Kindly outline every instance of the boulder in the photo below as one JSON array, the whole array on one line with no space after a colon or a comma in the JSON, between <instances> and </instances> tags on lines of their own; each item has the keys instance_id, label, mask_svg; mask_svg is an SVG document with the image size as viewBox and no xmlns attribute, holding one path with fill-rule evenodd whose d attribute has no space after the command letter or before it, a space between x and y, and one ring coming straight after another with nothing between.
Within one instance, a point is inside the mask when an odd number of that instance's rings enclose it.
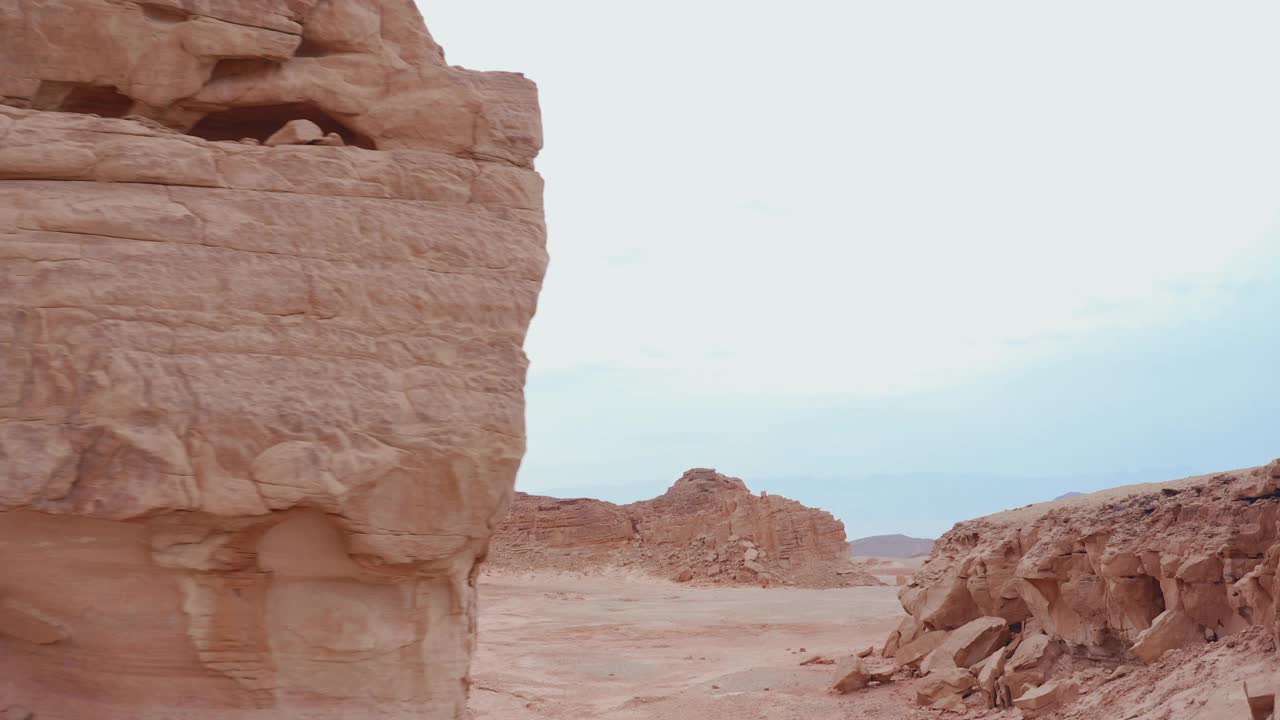
<instances>
[{"instance_id":1,"label":"boulder","mask_svg":"<svg viewBox=\"0 0 1280 720\"><path fill-rule=\"evenodd\" d=\"M861 658L853 657L849 663L842 663L841 678L833 688L837 692L846 693L866 687L869 683L888 683L893 681L894 668L887 668L875 669L869 666Z\"/></svg>"},{"instance_id":2,"label":"boulder","mask_svg":"<svg viewBox=\"0 0 1280 720\"><path fill-rule=\"evenodd\" d=\"M1030 689L1021 696L1013 699L1013 705L1021 711L1024 718L1034 718L1054 712L1066 706L1075 700L1079 695L1079 685L1071 680L1055 680L1038 687Z\"/></svg>"},{"instance_id":3,"label":"boulder","mask_svg":"<svg viewBox=\"0 0 1280 720\"><path fill-rule=\"evenodd\" d=\"M296 119L288 122L277 131L268 137L264 144L268 146L293 145L304 145L324 140L326 135L322 129L312 121L303 119Z\"/></svg>"},{"instance_id":4,"label":"boulder","mask_svg":"<svg viewBox=\"0 0 1280 720\"><path fill-rule=\"evenodd\" d=\"M920 665L921 672L927 674L936 669L951 667L967 668L983 660L1008 642L1010 634L1006 620L996 617L984 617L970 622L951 632L937 648L930 652Z\"/></svg>"},{"instance_id":5,"label":"boulder","mask_svg":"<svg viewBox=\"0 0 1280 720\"><path fill-rule=\"evenodd\" d=\"M867 687L872 678L872 674L865 664L858 658L852 666L836 683L832 689L838 693L845 694Z\"/></svg>"},{"instance_id":6,"label":"boulder","mask_svg":"<svg viewBox=\"0 0 1280 720\"><path fill-rule=\"evenodd\" d=\"M958 668L949 668L936 671L928 675L916 686L916 700L919 705L927 707L954 706L955 700L961 700L976 688L976 679L969 671Z\"/></svg>"},{"instance_id":7,"label":"boulder","mask_svg":"<svg viewBox=\"0 0 1280 720\"><path fill-rule=\"evenodd\" d=\"M894 630L886 640L881 653L882 657L889 658L893 657L902 646L908 644L918 638L925 630L924 625L912 615L907 615L900 621L898 628Z\"/></svg>"},{"instance_id":8,"label":"boulder","mask_svg":"<svg viewBox=\"0 0 1280 720\"><path fill-rule=\"evenodd\" d=\"M900 648L894 655L895 666L903 667L919 667L926 657L943 643L950 634L946 631L927 631L916 639Z\"/></svg>"},{"instance_id":9,"label":"boulder","mask_svg":"<svg viewBox=\"0 0 1280 720\"><path fill-rule=\"evenodd\" d=\"M1004 676L999 682L1008 688L1010 697L1017 697L1023 694L1029 687L1041 685L1046 681L1053 666L1064 650L1061 642L1043 634L1038 634L1024 638L1006 662Z\"/></svg>"},{"instance_id":10,"label":"boulder","mask_svg":"<svg viewBox=\"0 0 1280 720\"><path fill-rule=\"evenodd\" d=\"M1007 660L1011 654L1010 649L1007 645L999 649L982 662L976 675L977 687L982 693L987 702L988 707L1007 707L1006 694L1000 691L1004 687L1000 682L1005 670Z\"/></svg>"},{"instance_id":11,"label":"boulder","mask_svg":"<svg viewBox=\"0 0 1280 720\"><path fill-rule=\"evenodd\" d=\"M939 629L952 629L957 628L982 615L977 606L970 591L967 578L956 575L933 584L921 585L915 583L905 586L898 596L907 612L929 627Z\"/></svg>"},{"instance_id":12,"label":"boulder","mask_svg":"<svg viewBox=\"0 0 1280 720\"><path fill-rule=\"evenodd\" d=\"M1204 644L1206 640L1203 627L1196 623L1184 612L1177 610L1168 610L1156 617L1150 628L1140 634L1132 647L1133 654L1146 665L1156 662L1167 652L1174 649Z\"/></svg>"}]
</instances>

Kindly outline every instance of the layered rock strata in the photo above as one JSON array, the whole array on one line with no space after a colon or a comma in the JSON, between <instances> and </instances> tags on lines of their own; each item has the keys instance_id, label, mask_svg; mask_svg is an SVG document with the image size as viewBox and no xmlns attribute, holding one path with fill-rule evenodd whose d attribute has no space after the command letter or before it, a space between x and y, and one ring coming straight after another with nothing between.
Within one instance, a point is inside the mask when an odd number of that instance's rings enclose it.
<instances>
[{"instance_id":1,"label":"layered rock strata","mask_svg":"<svg viewBox=\"0 0 1280 720\"><path fill-rule=\"evenodd\" d=\"M462 718L474 635L475 567L509 501L524 446L522 346L546 264L540 180L531 163L541 143L535 87L519 75L471 72L448 66L410 0L152 0L17 0L0 7L0 405L0 700L42 718Z\"/></svg>"},{"instance_id":2,"label":"layered rock strata","mask_svg":"<svg viewBox=\"0 0 1280 720\"><path fill-rule=\"evenodd\" d=\"M726 476L710 469L691 469L678 479L666 493L654 499L621 506L593 499L561 499L517 493L512 510L494 538L492 558L494 568L512 570L580 570L631 567L680 581L696 580L717 583L773 583L824 586L879 583L850 564L843 523L828 513L780 496L752 493L741 479Z\"/></svg>"},{"instance_id":3,"label":"layered rock strata","mask_svg":"<svg viewBox=\"0 0 1280 720\"><path fill-rule=\"evenodd\" d=\"M977 682L966 694L980 689L988 705L1017 706L1030 718L1074 701L1081 683L1061 675L1129 663L1155 663L1172 651L1214 643L1254 627L1276 636L1277 566L1280 562L1280 460L1269 466L1154 485L1128 487L1034 506L961 523L939 540L930 558L899 596L909 615L888 640L883 653L924 671L953 665L954 657L938 658L939 649L992 624L1008 626L1007 647L968 667Z\"/></svg>"}]
</instances>

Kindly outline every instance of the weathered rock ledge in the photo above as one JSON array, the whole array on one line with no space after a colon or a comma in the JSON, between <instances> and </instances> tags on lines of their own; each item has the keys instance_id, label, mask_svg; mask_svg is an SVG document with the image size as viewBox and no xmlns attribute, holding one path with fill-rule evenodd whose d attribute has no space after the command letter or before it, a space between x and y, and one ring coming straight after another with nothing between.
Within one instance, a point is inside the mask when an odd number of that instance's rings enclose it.
<instances>
[{"instance_id":1,"label":"weathered rock ledge","mask_svg":"<svg viewBox=\"0 0 1280 720\"><path fill-rule=\"evenodd\" d=\"M1280 463L1168 483L1122 488L1033 506L961 523L940 539L928 561L898 596L909 615L886 642L882 655L925 673L958 670L972 676L962 689L927 697L928 704L952 708L965 698L980 705L1021 708L1027 718L1049 713L1071 704L1088 682L1127 664L1154 664L1170 653L1217 643L1255 627L1275 638L1276 630L1277 567L1280 557Z\"/></svg>"}]
</instances>

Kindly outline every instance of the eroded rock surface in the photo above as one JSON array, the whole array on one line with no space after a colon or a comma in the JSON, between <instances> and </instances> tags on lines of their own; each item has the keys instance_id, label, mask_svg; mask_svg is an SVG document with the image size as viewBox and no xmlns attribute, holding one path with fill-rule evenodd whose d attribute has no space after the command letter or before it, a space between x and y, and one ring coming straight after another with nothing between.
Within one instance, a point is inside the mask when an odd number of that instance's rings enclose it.
<instances>
[{"instance_id":1,"label":"eroded rock surface","mask_svg":"<svg viewBox=\"0 0 1280 720\"><path fill-rule=\"evenodd\" d=\"M1280 557L1280 463L1265 467L1079 496L961 523L939 540L929 560L899 596L909 615L886 643L883 654L936 675L954 664L978 670L977 686L989 707L1018 706L1028 718L1072 704L1083 686L1061 674L1109 672L1124 662L1156 663L1171 653L1221 641L1256 626L1274 637L1277 629L1274 599L1280 591L1275 577ZM951 663L951 649L971 643L980 627L985 631L980 647Z\"/></svg>"},{"instance_id":2,"label":"eroded rock surface","mask_svg":"<svg viewBox=\"0 0 1280 720\"><path fill-rule=\"evenodd\" d=\"M507 570L562 570L579 572L592 569L634 568L682 582L694 580L718 583L779 583L821 587L879 583L850 564L843 524L828 513L780 496L752 493L741 479L726 476L710 469L691 469L659 498L621 506L592 499L561 499L517 493L512 510L494 538L492 557L494 567Z\"/></svg>"},{"instance_id":3,"label":"eroded rock surface","mask_svg":"<svg viewBox=\"0 0 1280 720\"><path fill-rule=\"evenodd\" d=\"M535 87L519 75L471 72L448 66L409 0L154 0L16 0L0 8L0 393L0 698L41 718L424 718L463 718L474 629L474 569L507 505L523 450L523 342L546 264L540 180L531 163L541 143ZM260 145L293 120L297 143Z\"/></svg>"}]
</instances>

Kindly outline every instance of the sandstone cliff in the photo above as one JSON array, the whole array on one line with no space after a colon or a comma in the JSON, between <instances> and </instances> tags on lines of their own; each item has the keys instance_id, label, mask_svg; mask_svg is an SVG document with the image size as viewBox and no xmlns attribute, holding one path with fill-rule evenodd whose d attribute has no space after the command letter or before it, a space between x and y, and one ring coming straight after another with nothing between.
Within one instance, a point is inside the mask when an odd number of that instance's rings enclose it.
<instances>
[{"instance_id":1,"label":"sandstone cliff","mask_svg":"<svg viewBox=\"0 0 1280 720\"><path fill-rule=\"evenodd\" d=\"M792 584L817 587L879 583L850 564L843 524L828 513L783 497L752 493L741 479L728 477L707 468L688 470L667 492L657 498L621 506L593 499L559 499L518 493L510 514L493 539L490 565L499 570L551 570L574 571L631 568L684 582Z\"/></svg>"},{"instance_id":2,"label":"sandstone cliff","mask_svg":"<svg viewBox=\"0 0 1280 720\"><path fill-rule=\"evenodd\" d=\"M464 714L474 627L474 568L507 504L524 447L522 346L546 266L540 180L531 163L541 143L535 87L519 75L471 72L448 66L410 0L13 0L0 7L0 405L0 708L47 718L158 720L162 718L461 718Z\"/></svg>"},{"instance_id":3,"label":"sandstone cliff","mask_svg":"<svg viewBox=\"0 0 1280 720\"><path fill-rule=\"evenodd\" d=\"M1028 507L959 524L939 540L929 560L899 596L909 616L887 642L884 655L928 673L958 666L975 681L958 695L977 694L989 705L1017 705L1029 718L1071 704L1078 694L1122 664L1157 664L1167 656L1240 637L1276 634L1277 565L1280 561L1280 463L1271 466L1152 485L1127 487ZM959 663L937 656L936 648L993 621L1011 632L996 646L984 647L981 661ZM926 697L930 704L955 705L956 696ZM1237 678L1217 678L1237 688ZM1259 647L1252 638L1241 647Z\"/></svg>"}]
</instances>

